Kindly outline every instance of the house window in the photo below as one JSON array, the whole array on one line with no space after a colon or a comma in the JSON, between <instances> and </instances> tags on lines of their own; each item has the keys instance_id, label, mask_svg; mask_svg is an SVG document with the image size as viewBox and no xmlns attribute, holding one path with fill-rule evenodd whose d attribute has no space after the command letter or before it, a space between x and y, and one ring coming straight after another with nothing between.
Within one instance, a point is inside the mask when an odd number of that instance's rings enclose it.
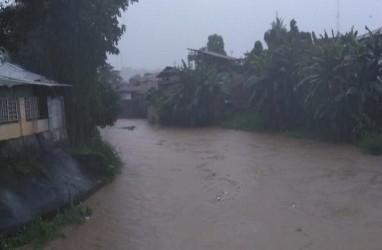
<instances>
[{"instance_id":1,"label":"house window","mask_svg":"<svg viewBox=\"0 0 382 250\"><path fill-rule=\"evenodd\" d=\"M44 119L48 118L48 111L47 98L45 97L39 97L38 102L39 100L39 119Z\"/></svg>"},{"instance_id":2,"label":"house window","mask_svg":"<svg viewBox=\"0 0 382 250\"><path fill-rule=\"evenodd\" d=\"M37 97L25 97L25 106L26 120L34 120L39 118L40 117L39 106L39 98Z\"/></svg>"},{"instance_id":3,"label":"house window","mask_svg":"<svg viewBox=\"0 0 382 250\"><path fill-rule=\"evenodd\" d=\"M16 122L19 120L18 105L17 100L14 98L0 98L0 123L5 123Z\"/></svg>"}]
</instances>

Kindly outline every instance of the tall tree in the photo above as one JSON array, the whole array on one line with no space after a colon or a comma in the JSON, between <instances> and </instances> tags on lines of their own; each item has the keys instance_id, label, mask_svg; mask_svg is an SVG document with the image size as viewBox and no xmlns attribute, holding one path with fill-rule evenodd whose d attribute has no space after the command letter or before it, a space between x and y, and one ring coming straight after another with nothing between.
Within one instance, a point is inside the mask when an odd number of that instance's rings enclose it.
<instances>
[{"instance_id":1,"label":"tall tree","mask_svg":"<svg viewBox=\"0 0 382 250\"><path fill-rule=\"evenodd\" d=\"M68 126L70 137L74 143L80 143L89 139L95 126L103 126L114 123L117 115L109 116L107 109L109 104L104 102L105 93L110 93L111 89L105 90L104 83L98 75L101 68L105 68L107 53L115 54L119 53L117 46L118 42L125 30L125 26L119 24L118 19L121 15L121 11L126 10L130 4L139 0L113 0L105 1L83 0L16 0L14 4L6 7L0 12L0 40L16 61L31 70L49 77L59 82L73 84L73 89L66 96Z\"/></svg>"},{"instance_id":2,"label":"tall tree","mask_svg":"<svg viewBox=\"0 0 382 250\"><path fill-rule=\"evenodd\" d=\"M301 118L303 118L302 112L302 108L294 92L294 86L297 82L296 77L296 71L298 64L307 53L311 45L311 39L309 35L299 31L294 20L290 21L290 31L285 27L282 20L277 18L272 24L272 28L265 33L264 39L269 49L256 55L254 50L249 54L247 64L250 75L247 82L247 86L253 91L249 101L255 109L260 113L271 128L285 130L289 129L302 123Z\"/></svg>"},{"instance_id":3,"label":"tall tree","mask_svg":"<svg viewBox=\"0 0 382 250\"><path fill-rule=\"evenodd\" d=\"M257 56L260 56L263 52L264 49L263 48L262 42L260 41L256 41L254 45L254 47L252 51L250 52Z\"/></svg>"},{"instance_id":4,"label":"tall tree","mask_svg":"<svg viewBox=\"0 0 382 250\"><path fill-rule=\"evenodd\" d=\"M220 54L227 55L227 54L224 48L224 42L223 37L217 34L213 34L208 37L207 47L208 51L215 52Z\"/></svg>"}]
</instances>

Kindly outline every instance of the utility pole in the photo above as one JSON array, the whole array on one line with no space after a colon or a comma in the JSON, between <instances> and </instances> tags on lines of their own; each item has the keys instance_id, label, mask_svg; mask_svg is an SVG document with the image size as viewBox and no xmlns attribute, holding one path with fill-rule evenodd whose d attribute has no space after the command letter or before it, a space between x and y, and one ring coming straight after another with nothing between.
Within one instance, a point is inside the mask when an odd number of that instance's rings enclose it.
<instances>
[{"instance_id":1,"label":"utility pole","mask_svg":"<svg viewBox=\"0 0 382 250\"><path fill-rule=\"evenodd\" d=\"M339 0L337 0L337 33L340 33L340 4Z\"/></svg>"}]
</instances>

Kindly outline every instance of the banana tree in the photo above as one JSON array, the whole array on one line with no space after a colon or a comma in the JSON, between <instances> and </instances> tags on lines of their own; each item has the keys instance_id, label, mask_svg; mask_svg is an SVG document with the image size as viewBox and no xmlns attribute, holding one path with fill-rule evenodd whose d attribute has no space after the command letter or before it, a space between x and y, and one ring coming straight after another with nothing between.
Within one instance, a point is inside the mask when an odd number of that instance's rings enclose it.
<instances>
[{"instance_id":1,"label":"banana tree","mask_svg":"<svg viewBox=\"0 0 382 250\"><path fill-rule=\"evenodd\" d=\"M171 87L160 96L158 102L158 109L160 117L162 123L169 125L191 126L192 127L210 124L214 121L215 115L214 105L218 96L223 93L223 79L214 68L199 68L195 70L191 69L184 63L182 68L180 70L180 83Z\"/></svg>"},{"instance_id":2,"label":"banana tree","mask_svg":"<svg viewBox=\"0 0 382 250\"><path fill-rule=\"evenodd\" d=\"M377 124L381 124L380 120L381 110L381 102L379 89L382 90L381 84L378 79L379 69L378 63L381 57L380 44L370 40L364 43L360 43L356 38L358 33L351 31L343 35L338 35L330 37L325 33L321 40L317 40L315 45L312 49L311 56L299 70L300 82L294 87L299 96L307 113L311 114L311 117L321 132L330 138L339 141L350 141L355 139L362 131L372 129Z\"/></svg>"}]
</instances>

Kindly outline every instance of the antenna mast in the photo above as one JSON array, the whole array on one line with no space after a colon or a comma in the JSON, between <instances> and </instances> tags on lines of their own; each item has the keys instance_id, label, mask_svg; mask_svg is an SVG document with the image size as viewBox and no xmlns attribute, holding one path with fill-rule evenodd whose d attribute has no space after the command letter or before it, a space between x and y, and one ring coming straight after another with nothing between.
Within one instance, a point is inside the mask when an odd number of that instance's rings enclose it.
<instances>
[{"instance_id":1,"label":"antenna mast","mask_svg":"<svg viewBox=\"0 0 382 250\"><path fill-rule=\"evenodd\" d=\"M339 0L337 0L337 33L340 33L340 4Z\"/></svg>"}]
</instances>

